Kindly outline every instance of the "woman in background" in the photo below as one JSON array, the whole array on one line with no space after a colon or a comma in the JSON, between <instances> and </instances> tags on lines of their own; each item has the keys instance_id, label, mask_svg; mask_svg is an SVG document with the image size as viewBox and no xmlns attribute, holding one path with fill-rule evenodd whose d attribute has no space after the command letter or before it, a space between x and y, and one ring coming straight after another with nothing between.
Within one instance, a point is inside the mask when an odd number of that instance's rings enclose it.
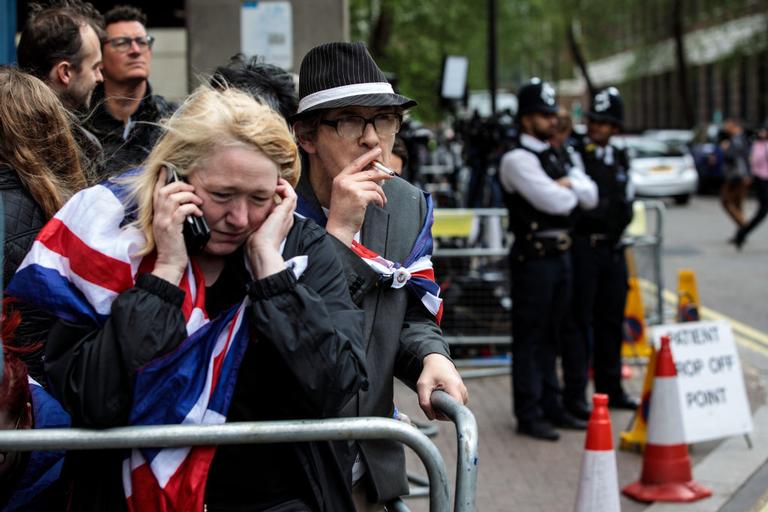
<instances>
[{"instance_id":1,"label":"woman in background","mask_svg":"<svg viewBox=\"0 0 768 512\"><path fill-rule=\"evenodd\" d=\"M39 231L72 194L85 186L85 177L80 165L78 148L72 136L69 117L55 93L40 80L15 68L2 66L0 70L0 196L4 210L5 231L4 236L3 287L7 284L31 247ZM51 318L26 304L19 303L12 306L22 313L22 321L16 334L15 344L20 346L39 345L39 350L21 356L34 380L44 383L42 364L42 343L52 322Z\"/></svg>"}]
</instances>

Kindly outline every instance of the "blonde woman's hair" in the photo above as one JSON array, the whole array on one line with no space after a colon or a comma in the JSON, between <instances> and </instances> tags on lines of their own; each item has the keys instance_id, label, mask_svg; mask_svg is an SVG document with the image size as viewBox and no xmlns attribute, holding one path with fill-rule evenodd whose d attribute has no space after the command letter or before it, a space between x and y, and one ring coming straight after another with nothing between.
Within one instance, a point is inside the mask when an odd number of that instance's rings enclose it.
<instances>
[{"instance_id":1,"label":"blonde woman's hair","mask_svg":"<svg viewBox=\"0 0 768 512\"><path fill-rule=\"evenodd\" d=\"M22 184L44 212L46 219L50 219L69 197L86 185L85 178L79 159L80 153L72 134L72 120L54 92L38 78L11 67L1 66L0 71L0 163L9 166L19 178Z\"/></svg>"},{"instance_id":2,"label":"blonde woman's hair","mask_svg":"<svg viewBox=\"0 0 768 512\"><path fill-rule=\"evenodd\" d=\"M164 132L145 161L142 172L130 181L137 210L136 226L144 233L147 242L141 254L151 253L155 245L152 227L153 219L153 191L162 167L174 168L181 177L194 173L220 147L245 146L260 152L277 165L279 175L293 186L297 184L300 174L300 163L297 146L287 124L280 114L241 91L231 88L218 91L204 85L195 90L171 118L163 122Z\"/></svg>"}]
</instances>

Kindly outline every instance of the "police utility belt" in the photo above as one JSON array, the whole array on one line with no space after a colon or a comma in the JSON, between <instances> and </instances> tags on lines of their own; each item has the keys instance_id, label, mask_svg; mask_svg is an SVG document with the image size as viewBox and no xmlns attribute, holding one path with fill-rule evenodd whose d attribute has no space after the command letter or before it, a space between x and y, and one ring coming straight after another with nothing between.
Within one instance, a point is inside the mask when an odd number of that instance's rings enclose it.
<instances>
[{"instance_id":1,"label":"police utility belt","mask_svg":"<svg viewBox=\"0 0 768 512\"><path fill-rule=\"evenodd\" d=\"M553 230L539 233L529 233L515 240L515 248L516 256L519 261L540 259L542 258L559 255L569 250L572 244L572 239L568 231L557 231Z\"/></svg>"},{"instance_id":2,"label":"police utility belt","mask_svg":"<svg viewBox=\"0 0 768 512\"><path fill-rule=\"evenodd\" d=\"M585 239L591 247L596 248L607 247L616 250L622 250L625 245L621 240L617 240L614 236L599 233L585 234L577 234L575 236Z\"/></svg>"}]
</instances>

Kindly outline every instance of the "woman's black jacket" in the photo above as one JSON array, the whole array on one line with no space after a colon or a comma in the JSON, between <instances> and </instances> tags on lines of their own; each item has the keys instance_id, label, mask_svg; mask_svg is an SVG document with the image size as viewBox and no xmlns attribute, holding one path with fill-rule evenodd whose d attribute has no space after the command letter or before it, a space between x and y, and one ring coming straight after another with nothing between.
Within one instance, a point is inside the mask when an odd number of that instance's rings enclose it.
<instances>
[{"instance_id":1,"label":"woman's black jacket","mask_svg":"<svg viewBox=\"0 0 768 512\"><path fill-rule=\"evenodd\" d=\"M39 205L23 185L14 169L4 164L0 164L0 199L2 203L4 215L3 280L2 284L4 289L32 246L37 235L46 222L46 217ZM16 330L13 339L8 342L13 345L26 346L40 343L40 349L20 356L27 366L31 376L40 383L45 384L42 359L43 347L48 330L54 321L52 317L29 305L16 302L9 309L20 311L22 322Z\"/></svg>"},{"instance_id":2,"label":"woman's black jacket","mask_svg":"<svg viewBox=\"0 0 768 512\"><path fill-rule=\"evenodd\" d=\"M308 255L308 266L298 282L290 269L251 283L247 289L252 301L248 314L252 337L240 369L227 421L251 421L333 417L361 389L367 387L362 344L363 314L354 307L349 296L345 276L324 231L311 221L296 217L283 251L286 260L297 255ZM103 428L127 424L132 395L133 378L137 370L155 358L169 352L185 338L185 322L181 312L183 292L175 286L150 274L141 274L134 285L115 299L110 317L102 328L58 321L51 330L46 348L45 368L55 394L72 416L73 426ZM327 442L298 444L229 446L219 447L211 469L206 496L208 510L261 510L268 504L286 497L297 497L308 502L315 510L332 511L354 510L349 497L349 467L340 467ZM105 452L72 453L68 470L74 479L73 510L125 510L120 477L122 454ZM208 311L239 303L245 295L249 279L244 269L241 250L229 257L224 270L214 286L206 289L206 304Z\"/></svg>"}]
</instances>

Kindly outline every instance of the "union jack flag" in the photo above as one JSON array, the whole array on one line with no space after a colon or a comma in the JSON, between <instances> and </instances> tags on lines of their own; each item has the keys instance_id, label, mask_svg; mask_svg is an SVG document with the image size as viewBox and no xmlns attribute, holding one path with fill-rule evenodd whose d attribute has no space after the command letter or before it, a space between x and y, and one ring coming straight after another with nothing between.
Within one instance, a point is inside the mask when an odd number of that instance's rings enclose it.
<instances>
[{"instance_id":1,"label":"union jack flag","mask_svg":"<svg viewBox=\"0 0 768 512\"><path fill-rule=\"evenodd\" d=\"M430 313L434 315L439 325L443 312L443 304L440 295L440 288L435 279L434 268L431 258L433 250L433 239L431 231L434 220L434 209L432 197L427 192L422 192L426 201L427 211L421 229L407 258L401 263L393 262L370 250L358 242L353 240L351 249L385 280L390 282L392 288L398 288L405 287L413 293ZM325 226L326 220L323 212L315 210L308 201L299 196L297 211L303 215L311 218L320 224Z\"/></svg>"},{"instance_id":2,"label":"union jack flag","mask_svg":"<svg viewBox=\"0 0 768 512\"><path fill-rule=\"evenodd\" d=\"M145 242L144 234L130 224L131 211L124 205L125 189L113 184L103 184L86 189L74 195L41 231L8 287L7 294L33 304L63 320L101 327L109 316L112 303L120 293L134 286L138 273L152 270L154 256L135 256ZM152 362L140 370L135 377L133 402L129 425L192 424L220 424L225 422L239 367L249 340L249 325L243 318L249 298L212 321L205 314L205 288L202 272L191 262L179 286L186 293L182 308L188 336L174 351ZM123 484L129 510L181 511L202 510L207 475L216 447L162 449L134 449L126 456L123 466ZM299 256L291 267L298 277L306 266L306 256Z\"/></svg>"}]
</instances>

